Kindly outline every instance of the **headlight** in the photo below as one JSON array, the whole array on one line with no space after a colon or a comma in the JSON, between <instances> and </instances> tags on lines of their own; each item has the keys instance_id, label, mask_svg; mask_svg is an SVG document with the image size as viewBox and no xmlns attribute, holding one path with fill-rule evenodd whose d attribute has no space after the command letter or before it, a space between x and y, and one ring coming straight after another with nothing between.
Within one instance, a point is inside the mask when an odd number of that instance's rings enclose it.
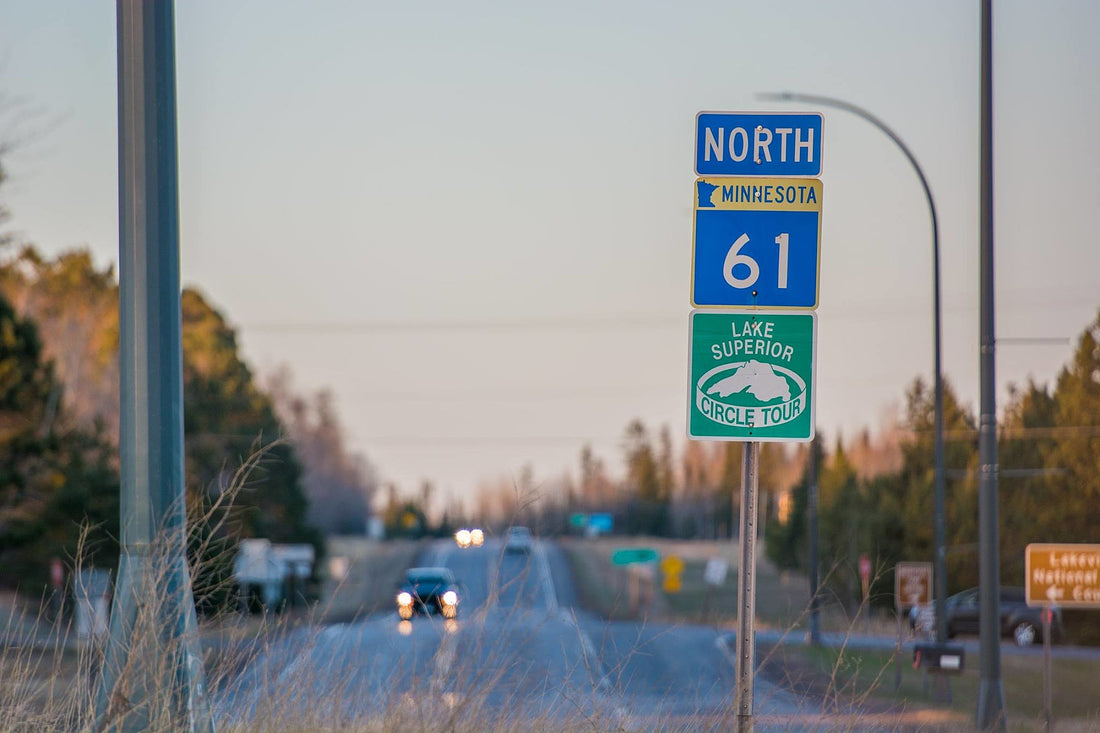
<instances>
[{"instance_id":1,"label":"headlight","mask_svg":"<svg viewBox=\"0 0 1100 733\"><path fill-rule=\"evenodd\" d=\"M457 604L458 598L457 594L452 590L448 590L442 596L444 604L453 606Z\"/></svg>"},{"instance_id":2,"label":"headlight","mask_svg":"<svg viewBox=\"0 0 1100 733\"><path fill-rule=\"evenodd\" d=\"M469 545L471 541L471 535L469 531L465 529L461 529L455 535L456 543L461 547L465 547Z\"/></svg>"},{"instance_id":3,"label":"headlight","mask_svg":"<svg viewBox=\"0 0 1100 733\"><path fill-rule=\"evenodd\" d=\"M472 543L476 546L482 546L484 539L483 531L480 529L475 529L471 531L471 539Z\"/></svg>"},{"instance_id":4,"label":"headlight","mask_svg":"<svg viewBox=\"0 0 1100 733\"><path fill-rule=\"evenodd\" d=\"M412 604L412 596L407 592L402 591L398 594L396 599L398 604L402 606L408 606Z\"/></svg>"}]
</instances>

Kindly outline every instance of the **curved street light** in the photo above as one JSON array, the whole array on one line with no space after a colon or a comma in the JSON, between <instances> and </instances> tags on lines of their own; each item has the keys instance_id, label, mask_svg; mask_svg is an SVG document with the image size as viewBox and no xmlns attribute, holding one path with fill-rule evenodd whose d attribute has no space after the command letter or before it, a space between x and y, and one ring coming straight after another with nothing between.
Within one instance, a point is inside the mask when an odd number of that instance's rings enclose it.
<instances>
[{"instance_id":1,"label":"curved street light","mask_svg":"<svg viewBox=\"0 0 1100 733\"><path fill-rule=\"evenodd\" d=\"M923 189L930 210L933 246L934 413L934 535L935 549L934 598L937 640L942 644L946 639L945 599L946 595L945 531L945 491L942 356L940 257L937 216L933 196L927 180L915 156L895 132L878 118L863 108L843 100L825 96L789 92L757 94L759 98L774 101L803 103L841 109L857 116L873 125L893 141L903 153L916 173Z\"/></svg>"}]
</instances>

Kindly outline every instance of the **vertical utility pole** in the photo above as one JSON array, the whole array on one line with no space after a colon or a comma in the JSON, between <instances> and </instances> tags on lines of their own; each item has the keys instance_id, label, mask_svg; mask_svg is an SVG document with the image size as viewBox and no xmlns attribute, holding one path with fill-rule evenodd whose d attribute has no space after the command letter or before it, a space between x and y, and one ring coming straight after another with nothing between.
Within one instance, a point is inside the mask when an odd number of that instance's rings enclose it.
<instances>
[{"instance_id":1,"label":"vertical utility pole","mask_svg":"<svg viewBox=\"0 0 1100 733\"><path fill-rule=\"evenodd\" d=\"M995 361L993 229L993 162L992 47L991 0L982 0L981 11L980 110L980 301L981 340L980 363L979 490L980 682L976 724L981 731L1003 731L1007 729L1000 659L998 489L998 471L995 390Z\"/></svg>"},{"instance_id":2,"label":"vertical utility pole","mask_svg":"<svg viewBox=\"0 0 1100 733\"><path fill-rule=\"evenodd\" d=\"M167 730L213 731L196 632L196 618L187 564L183 437L181 314L179 266L176 107L174 51L174 10L172 0L117 0L118 123L119 135L121 559L111 618L110 637L99 682L96 730L124 731Z\"/></svg>"},{"instance_id":3,"label":"vertical utility pole","mask_svg":"<svg viewBox=\"0 0 1100 733\"><path fill-rule=\"evenodd\" d=\"M819 497L818 482L818 471L816 451L816 441L810 441L809 446L808 483L808 497L809 571L810 609L810 643L815 646L821 646L819 608L819 545L818 510Z\"/></svg>"},{"instance_id":4,"label":"vertical utility pole","mask_svg":"<svg viewBox=\"0 0 1100 733\"><path fill-rule=\"evenodd\" d=\"M738 596L737 600L738 614L735 705L737 710L738 733L750 733L753 729L753 712L755 657L755 560L756 538L755 524L757 513L759 442L743 443L742 480L742 492L740 512L740 543Z\"/></svg>"},{"instance_id":5,"label":"vertical utility pole","mask_svg":"<svg viewBox=\"0 0 1100 733\"><path fill-rule=\"evenodd\" d=\"M935 619L936 641L940 644L947 644L946 598L947 592L945 493L945 468L943 386L941 281L940 274L940 254L937 217L930 189L922 174L919 172L930 207L933 242L933 304L934 336L934 566L932 591ZM936 687L941 694L945 691L950 700L950 686L947 676L937 674L937 679L943 679Z\"/></svg>"}]
</instances>

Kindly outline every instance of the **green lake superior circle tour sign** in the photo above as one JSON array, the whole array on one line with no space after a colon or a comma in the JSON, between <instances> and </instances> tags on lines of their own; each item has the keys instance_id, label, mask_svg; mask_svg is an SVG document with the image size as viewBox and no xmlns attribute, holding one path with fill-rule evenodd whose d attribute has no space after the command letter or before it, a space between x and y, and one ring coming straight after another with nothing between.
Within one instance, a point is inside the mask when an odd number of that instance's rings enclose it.
<instances>
[{"instance_id":1,"label":"green lake superior circle tour sign","mask_svg":"<svg viewBox=\"0 0 1100 733\"><path fill-rule=\"evenodd\" d=\"M811 441L814 434L816 335L816 313L766 310L716 311L695 310L690 315L690 368L688 434L693 439L732 441Z\"/></svg>"}]
</instances>

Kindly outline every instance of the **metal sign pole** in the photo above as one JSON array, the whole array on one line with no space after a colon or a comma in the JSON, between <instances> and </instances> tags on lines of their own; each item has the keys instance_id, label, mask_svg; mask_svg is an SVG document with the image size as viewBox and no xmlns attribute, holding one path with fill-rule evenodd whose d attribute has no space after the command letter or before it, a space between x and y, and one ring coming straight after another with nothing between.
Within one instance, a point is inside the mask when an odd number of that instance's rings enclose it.
<instances>
[{"instance_id":1,"label":"metal sign pole","mask_svg":"<svg viewBox=\"0 0 1100 733\"><path fill-rule=\"evenodd\" d=\"M809 579L810 601L809 635L810 643L815 646L821 646L819 602L819 543L818 510L819 499L816 451L817 446L816 441L810 441L809 449L808 522L809 544Z\"/></svg>"},{"instance_id":2,"label":"metal sign pole","mask_svg":"<svg viewBox=\"0 0 1100 733\"><path fill-rule=\"evenodd\" d=\"M902 608L898 605L895 610L896 622L896 645L894 654L895 668L895 672L894 691L896 692L900 689L901 683L901 670L900 661L903 641L902 622Z\"/></svg>"},{"instance_id":3,"label":"metal sign pole","mask_svg":"<svg viewBox=\"0 0 1100 733\"><path fill-rule=\"evenodd\" d=\"M1044 710L1045 732L1049 733L1052 729L1052 678L1051 645L1051 619L1053 612L1049 606L1043 608L1041 613L1042 623L1044 667Z\"/></svg>"},{"instance_id":4,"label":"metal sign pole","mask_svg":"<svg viewBox=\"0 0 1100 733\"><path fill-rule=\"evenodd\" d=\"M753 729L753 711L755 656L755 556L756 538L755 525L757 508L759 442L744 442L742 468L742 492L740 512L740 544L738 598L738 617L736 675L736 704L739 733L750 733Z\"/></svg>"}]
</instances>

